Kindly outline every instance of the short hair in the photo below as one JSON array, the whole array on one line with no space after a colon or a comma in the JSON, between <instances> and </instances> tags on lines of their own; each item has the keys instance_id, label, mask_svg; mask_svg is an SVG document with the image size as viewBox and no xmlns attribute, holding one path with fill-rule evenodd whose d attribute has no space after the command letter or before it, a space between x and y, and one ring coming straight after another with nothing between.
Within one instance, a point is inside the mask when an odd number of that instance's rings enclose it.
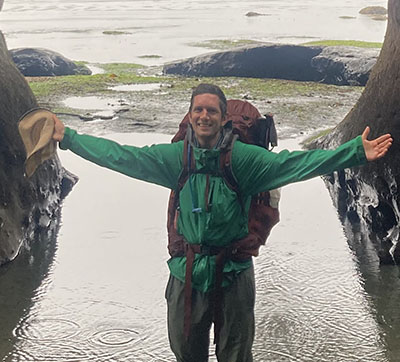
<instances>
[{"instance_id":1,"label":"short hair","mask_svg":"<svg viewBox=\"0 0 400 362\"><path fill-rule=\"evenodd\" d=\"M227 101L225 95L221 89L222 88L212 84L202 83L193 89L193 90L190 103L189 111L191 111L193 106L194 98L195 96L203 94L213 94L219 97L219 104L222 115L224 118L227 112Z\"/></svg>"}]
</instances>

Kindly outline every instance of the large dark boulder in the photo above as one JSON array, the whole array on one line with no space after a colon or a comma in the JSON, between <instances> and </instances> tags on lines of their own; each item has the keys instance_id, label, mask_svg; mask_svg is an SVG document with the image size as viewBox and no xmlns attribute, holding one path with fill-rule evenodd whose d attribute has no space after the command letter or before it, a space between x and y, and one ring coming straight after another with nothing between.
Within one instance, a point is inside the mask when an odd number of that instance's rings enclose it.
<instances>
[{"instance_id":1,"label":"large dark boulder","mask_svg":"<svg viewBox=\"0 0 400 362\"><path fill-rule=\"evenodd\" d=\"M350 85L357 86L366 84L368 80L371 71L376 62L379 55L380 49L372 48L365 48L342 46L330 46L324 48L321 53L316 56L311 60L311 65L323 76L322 83L341 85Z\"/></svg>"},{"instance_id":2,"label":"large dark boulder","mask_svg":"<svg viewBox=\"0 0 400 362\"><path fill-rule=\"evenodd\" d=\"M353 248L358 250L360 245L364 245L363 251L370 255L375 253L376 257L382 263L400 263L400 249L399 245L400 233L400 99L400 2L396 0L389 0L389 13L388 26L383 46L377 62L372 71L364 92L355 106L345 118L330 134L314 143L313 147L331 148L362 133L367 124L372 128L371 138L386 133L391 133L394 139L393 145L386 156L382 159L359 168L345 170L331 175L325 179L335 204L338 208L350 243L354 243Z\"/></svg>"},{"instance_id":3,"label":"large dark boulder","mask_svg":"<svg viewBox=\"0 0 400 362\"><path fill-rule=\"evenodd\" d=\"M21 73L25 76L53 76L74 75L79 74L86 75L90 75L91 71L87 67L76 64L59 53L47 49L37 48L19 48L10 50L11 55L14 62Z\"/></svg>"},{"instance_id":4,"label":"large dark boulder","mask_svg":"<svg viewBox=\"0 0 400 362\"><path fill-rule=\"evenodd\" d=\"M318 71L311 66L311 59L322 52L322 47L310 47L291 45L254 45L221 52L216 52L195 57L182 61L166 64L163 69L164 73L169 74L178 74L188 76L203 76L207 77L226 76L289 79L301 81L320 81L322 78Z\"/></svg>"},{"instance_id":5,"label":"large dark boulder","mask_svg":"<svg viewBox=\"0 0 400 362\"><path fill-rule=\"evenodd\" d=\"M379 53L379 49L370 49L340 46L336 47L315 47L292 45L254 45L221 52L215 52L167 64L162 68L165 74L178 74L188 76L202 76L206 77L223 76L228 76L283 79L301 81L315 81L338 85L354 85L365 86L372 68L375 63Z\"/></svg>"},{"instance_id":6,"label":"large dark boulder","mask_svg":"<svg viewBox=\"0 0 400 362\"><path fill-rule=\"evenodd\" d=\"M0 31L0 170L0 265L15 258L23 246L29 248L34 241L45 238L48 232L54 233L59 221L60 202L76 181L75 177L67 172L61 165L58 159L54 158L45 162L29 180L24 175L25 150L18 132L18 121L25 112L37 106L36 100L29 86L13 62L9 54L3 35Z\"/></svg>"}]
</instances>

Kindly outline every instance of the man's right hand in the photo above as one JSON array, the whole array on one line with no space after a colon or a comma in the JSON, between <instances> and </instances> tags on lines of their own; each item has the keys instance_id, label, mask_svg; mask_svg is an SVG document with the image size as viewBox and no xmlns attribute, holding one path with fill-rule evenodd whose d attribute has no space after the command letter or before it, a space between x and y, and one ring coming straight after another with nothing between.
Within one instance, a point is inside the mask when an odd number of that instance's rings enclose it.
<instances>
[{"instance_id":1,"label":"man's right hand","mask_svg":"<svg viewBox=\"0 0 400 362\"><path fill-rule=\"evenodd\" d=\"M62 141L64 137L65 127L61 120L55 115L53 115L54 124L55 124L54 130L53 137L54 140L60 142Z\"/></svg>"}]
</instances>

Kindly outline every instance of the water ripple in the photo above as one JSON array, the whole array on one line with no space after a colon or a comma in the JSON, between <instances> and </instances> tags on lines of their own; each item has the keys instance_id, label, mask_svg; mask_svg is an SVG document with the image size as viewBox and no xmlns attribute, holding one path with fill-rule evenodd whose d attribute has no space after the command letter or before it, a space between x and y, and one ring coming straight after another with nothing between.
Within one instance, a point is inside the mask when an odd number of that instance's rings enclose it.
<instances>
[{"instance_id":1,"label":"water ripple","mask_svg":"<svg viewBox=\"0 0 400 362\"><path fill-rule=\"evenodd\" d=\"M112 330L101 331L94 334L91 340L93 343L102 346L121 346L130 344L138 341L139 334L137 331L128 329L110 329Z\"/></svg>"},{"instance_id":2,"label":"water ripple","mask_svg":"<svg viewBox=\"0 0 400 362\"><path fill-rule=\"evenodd\" d=\"M20 338L30 340L53 341L62 339L66 339L70 338L74 336L79 333L80 328L79 324L70 320L65 319L53 318L38 318L34 317L19 325L14 331L14 335Z\"/></svg>"}]
</instances>

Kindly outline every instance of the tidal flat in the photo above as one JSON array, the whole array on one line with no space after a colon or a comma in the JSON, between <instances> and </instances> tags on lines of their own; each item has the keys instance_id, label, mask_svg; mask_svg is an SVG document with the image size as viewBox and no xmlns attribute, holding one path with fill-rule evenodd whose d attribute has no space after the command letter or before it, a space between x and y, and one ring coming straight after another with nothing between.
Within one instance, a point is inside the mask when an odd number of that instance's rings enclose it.
<instances>
[{"instance_id":1,"label":"tidal flat","mask_svg":"<svg viewBox=\"0 0 400 362\"><path fill-rule=\"evenodd\" d=\"M103 122L104 132L154 132L174 135L180 122L187 111L192 88L203 82L218 84L230 98L247 100L256 106L262 114L273 113L280 137L288 138L317 133L323 129L331 128L341 121L357 101L364 87L336 86L312 82L303 82L284 80L229 77L219 77L207 78L174 76L162 74L162 67L125 63L98 64L94 63L87 66L97 70L96 74L54 77L28 77L28 81L41 106L53 110L69 125L88 131L92 128L91 123L95 122L98 130L98 121Z\"/></svg>"}]
</instances>

